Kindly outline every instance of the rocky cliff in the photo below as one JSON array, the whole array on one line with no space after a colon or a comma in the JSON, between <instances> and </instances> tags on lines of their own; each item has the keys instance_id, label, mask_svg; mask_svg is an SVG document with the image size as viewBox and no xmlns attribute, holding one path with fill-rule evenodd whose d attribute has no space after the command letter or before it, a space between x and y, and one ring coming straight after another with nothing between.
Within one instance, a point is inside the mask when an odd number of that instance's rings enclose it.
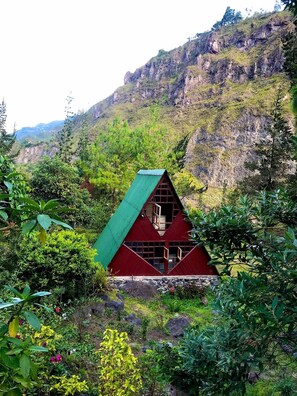
<instances>
[{"instance_id":1,"label":"rocky cliff","mask_svg":"<svg viewBox=\"0 0 297 396\"><path fill-rule=\"evenodd\" d=\"M118 114L133 124L141 123L145 118L145 108L156 101L160 104L161 120L167 127L171 128L176 140L185 135L189 136L186 159L186 166L196 175L213 186L221 186L224 181L231 185L244 176L244 161L253 157L253 145L266 130L277 89L283 89L285 108L288 82L283 72L282 38L292 27L289 15L283 12L247 19L236 25L225 27L219 31L202 33L184 45L169 52L160 50L158 55L133 73L128 72L125 76L125 85L116 90L110 97L92 107L90 111L94 121L93 133Z\"/></svg>"}]
</instances>

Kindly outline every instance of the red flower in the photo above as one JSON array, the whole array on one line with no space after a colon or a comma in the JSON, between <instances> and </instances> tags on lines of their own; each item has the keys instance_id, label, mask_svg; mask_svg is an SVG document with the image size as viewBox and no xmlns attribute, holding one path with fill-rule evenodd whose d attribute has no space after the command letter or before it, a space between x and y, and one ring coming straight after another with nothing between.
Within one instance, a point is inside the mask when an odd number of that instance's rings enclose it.
<instances>
[{"instance_id":1,"label":"red flower","mask_svg":"<svg viewBox=\"0 0 297 396\"><path fill-rule=\"evenodd\" d=\"M55 310L55 311L58 315L61 311L61 308L60 307L56 307Z\"/></svg>"}]
</instances>

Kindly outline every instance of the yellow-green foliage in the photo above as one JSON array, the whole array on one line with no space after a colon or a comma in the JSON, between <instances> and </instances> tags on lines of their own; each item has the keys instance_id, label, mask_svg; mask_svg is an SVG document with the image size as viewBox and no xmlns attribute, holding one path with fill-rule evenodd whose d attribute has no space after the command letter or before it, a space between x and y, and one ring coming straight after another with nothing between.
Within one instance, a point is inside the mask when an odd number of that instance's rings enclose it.
<instances>
[{"instance_id":1,"label":"yellow-green foliage","mask_svg":"<svg viewBox=\"0 0 297 396\"><path fill-rule=\"evenodd\" d=\"M94 287L99 291L101 291L107 287L108 281L108 272L99 264L95 264L94 269L95 267L95 272L93 278Z\"/></svg>"},{"instance_id":2,"label":"yellow-green foliage","mask_svg":"<svg viewBox=\"0 0 297 396\"><path fill-rule=\"evenodd\" d=\"M178 194L180 198L181 199L189 195L196 194L204 185L201 181L191 174L188 170L184 169L174 175L173 179L174 185Z\"/></svg>"},{"instance_id":3,"label":"yellow-green foliage","mask_svg":"<svg viewBox=\"0 0 297 396\"><path fill-rule=\"evenodd\" d=\"M140 373L139 369L137 367L137 359L133 354L129 345L127 333L121 333L119 334L117 330L106 329L103 340L98 351L99 361L99 396L139 396L142 385Z\"/></svg>"},{"instance_id":4,"label":"yellow-green foliage","mask_svg":"<svg viewBox=\"0 0 297 396\"><path fill-rule=\"evenodd\" d=\"M69 379L65 376L60 377L52 376L51 378L58 381L57 383L50 388L51 391L55 391L59 394L67 396L71 395L75 395L82 392L87 391L89 389L87 385L86 381L81 381L78 376L74 375L72 375Z\"/></svg>"},{"instance_id":5,"label":"yellow-green foliage","mask_svg":"<svg viewBox=\"0 0 297 396\"><path fill-rule=\"evenodd\" d=\"M46 347L50 350L48 351L54 352L56 349L56 342L62 339L62 335L61 335L57 333L49 326L41 325L41 327L40 331L35 332L32 338L33 338L33 342L37 345L41 346L46 345Z\"/></svg>"}]
</instances>

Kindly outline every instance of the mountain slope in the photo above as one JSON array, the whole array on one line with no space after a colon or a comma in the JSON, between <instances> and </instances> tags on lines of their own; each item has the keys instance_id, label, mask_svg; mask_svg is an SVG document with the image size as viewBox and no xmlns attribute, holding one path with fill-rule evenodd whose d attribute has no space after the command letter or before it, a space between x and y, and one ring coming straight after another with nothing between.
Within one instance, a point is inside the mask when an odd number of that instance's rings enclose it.
<instances>
[{"instance_id":1,"label":"mountain slope","mask_svg":"<svg viewBox=\"0 0 297 396\"><path fill-rule=\"evenodd\" d=\"M31 143L42 140L48 140L63 127L64 121L53 121L51 122L46 124L44 123L40 123L34 127L26 127L22 128L16 132L16 137L17 141L30 140Z\"/></svg>"},{"instance_id":2,"label":"mountain slope","mask_svg":"<svg viewBox=\"0 0 297 396\"><path fill-rule=\"evenodd\" d=\"M163 124L170 128L176 141L182 137L188 135L189 141L187 149L186 166L196 175L213 186L221 186L224 181L231 185L244 176L243 162L253 156L253 145L265 131L278 87L287 93L288 81L283 72L283 58L281 39L291 27L290 17L286 12L246 19L237 25L225 27L217 32L208 32L197 35L197 38L170 52L160 51L158 55L133 73L128 72L125 77L125 85L116 90L110 97L92 107L89 111L94 123L90 131L91 137L117 115L127 120L133 125L144 123L148 113L146 108L157 101L160 105L160 113Z\"/></svg>"}]
</instances>

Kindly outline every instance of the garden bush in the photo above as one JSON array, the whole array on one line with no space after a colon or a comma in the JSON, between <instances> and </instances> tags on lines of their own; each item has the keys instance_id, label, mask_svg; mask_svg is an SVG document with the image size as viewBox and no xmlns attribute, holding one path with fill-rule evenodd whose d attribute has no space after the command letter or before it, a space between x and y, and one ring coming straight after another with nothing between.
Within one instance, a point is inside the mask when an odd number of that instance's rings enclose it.
<instances>
[{"instance_id":1,"label":"garden bush","mask_svg":"<svg viewBox=\"0 0 297 396\"><path fill-rule=\"evenodd\" d=\"M99 361L99 386L98 390L100 396L108 396L112 395L123 396L135 396L139 395L142 385L140 372L137 366L137 359L133 354L130 346L128 343L128 337L126 332L120 333L116 330L106 329L104 333L104 338L98 351Z\"/></svg>"},{"instance_id":2,"label":"garden bush","mask_svg":"<svg viewBox=\"0 0 297 396\"><path fill-rule=\"evenodd\" d=\"M94 261L94 250L90 249L88 243L83 235L79 235L72 231L59 231L48 235L46 242L42 245L35 234L23 238L20 247L18 263L19 265L19 278L21 282L29 282L33 290L34 289L51 290L59 288L64 289L63 300L65 301L86 295L92 290L93 281L93 277L96 272Z\"/></svg>"}]
</instances>

